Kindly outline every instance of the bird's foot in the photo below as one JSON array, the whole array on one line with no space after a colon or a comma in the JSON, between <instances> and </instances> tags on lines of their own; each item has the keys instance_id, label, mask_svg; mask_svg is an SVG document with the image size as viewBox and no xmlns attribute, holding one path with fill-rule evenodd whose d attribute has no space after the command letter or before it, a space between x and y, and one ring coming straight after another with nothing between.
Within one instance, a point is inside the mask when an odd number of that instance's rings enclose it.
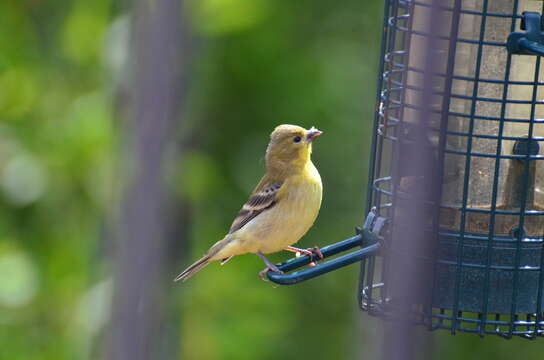
<instances>
[{"instance_id":1,"label":"bird's foot","mask_svg":"<svg viewBox=\"0 0 544 360\"><path fill-rule=\"evenodd\" d=\"M297 257L299 254L303 254L307 255L311 257L316 256L320 258L318 259L324 259L324 257L320 249L316 246L312 248L304 249L288 246L285 250L297 253Z\"/></svg>"},{"instance_id":2,"label":"bird's foot","mask_svg":"<svg viewBox=\"0 0 544 360\"><path fill-rule=\"evenodd\" d=\"M282 274L284 273L275 265L269 260L259 251L255 253L263 260L267 267L259 273L259 277L264 281L267 281L265 277L269 270Z\"/></svg>"},{"instance_id":3,"label":"bird's foot","mask_svg":"<svg viewBox=\"0 0 544 360\"><path fill-rule=\"evenodd\" d=\"M269 271L272 271L281 274L285 273L284 272L280 270L277 266L273 265L267 265L267 267L261 271L259 272L259 276L263 281L267 281L267 280L266 276Z\"/></svg>"}]
</instances>

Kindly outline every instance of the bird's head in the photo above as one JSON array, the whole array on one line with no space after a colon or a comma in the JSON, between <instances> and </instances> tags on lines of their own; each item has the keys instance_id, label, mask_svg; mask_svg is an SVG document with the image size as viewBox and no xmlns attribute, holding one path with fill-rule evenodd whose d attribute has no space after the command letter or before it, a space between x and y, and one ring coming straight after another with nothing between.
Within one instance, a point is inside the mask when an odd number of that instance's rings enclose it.
<instances>
[{"instance_id":1,"label":"bird's head","mask_svg":"<svg viewBox=\"0 0 544 360\"><path fill-rule=\"evenodd\" d=\"M309 161L312 150L312 141L323 133L314 127L307 130L299 126L283 124L276 127L272 133L266 154L266 158L267 166L276 167L285 167L294 168L303 167Z\"/></svg>"}]
</instances>

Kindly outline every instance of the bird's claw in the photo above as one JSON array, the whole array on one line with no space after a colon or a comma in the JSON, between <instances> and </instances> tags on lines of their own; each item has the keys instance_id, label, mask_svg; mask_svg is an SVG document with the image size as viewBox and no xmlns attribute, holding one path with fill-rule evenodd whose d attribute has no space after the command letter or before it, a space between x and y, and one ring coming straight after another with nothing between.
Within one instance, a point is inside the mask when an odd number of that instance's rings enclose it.
<instances>
[{"instance_id":1,"label":"bird's claw","mask_svg":"<svg viewBox=\"0 0 544 360\"><path fill-rule=\"evenodd\" d=\"M264 281L268 281L266 277L267 273L270 271L272 271L280 274L284 274L284 272L274 265L270 266L267 266L266 268L259 272L259 277Z\"/></svg>"},{"instance_id":2,"label":"bird's claw","mask_svg":"<svg viewBox=\"0 0 544 360\"><path fill-rule=\"evenodd\" d=\"M303 254L307 255L311 257L315 256L319 257L320 260L324 259L324 257L319 247L315 246L312 248L305 249L291 248L293 249L297 249L293 251L296 251L297 257L301 254ZM286 249L290 251L292 250Z\"/></svg>"},{"instance_id":3,"label":"bird's claw","mask_svg":"<svg viewBox=\"0 0 544 360\"><path fill-rule=\"evenodd\" d=\"M316 255L322 260L324 259L324 256L321 251L319 247L315 246L312 248L306 250L309 250L311 254L315 254Z\"/></svg>"},{"instance_id":4,"label":"bird's claw","mask_svg":"<svg viewBox=\"0 0 544 360\"><path fill-rule=\"evenodd\" d=\"M316 255L322 260L324 259L324 257L319 247L315 246L313 248L303 249L304 250L303 253L304 253L312 258L315 254ZM317 265L317 261L313 261L308 264L310 267L314 267Z\"/></svg>"}]
</instances>

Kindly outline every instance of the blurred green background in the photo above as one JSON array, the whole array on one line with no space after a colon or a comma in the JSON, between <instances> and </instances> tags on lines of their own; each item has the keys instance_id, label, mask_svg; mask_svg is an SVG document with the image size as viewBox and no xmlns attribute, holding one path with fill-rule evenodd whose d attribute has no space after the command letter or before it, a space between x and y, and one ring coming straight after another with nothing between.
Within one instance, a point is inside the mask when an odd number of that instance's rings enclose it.
<instances>
[{"instance_id":1,"label":"blurred green background","mask_svg":"<svg viewBox=\"0 0 544 360\"><path fill-rule=\"evenodd\" d=\"M116 113L120 90L125 82L130 18L128 5L109 0L77 1L5 0L0 3L0 359L99 359L104 330L109 318L112 289L112 261L108 234L115 183L118 130ZM322 175L325 191L322 210L314 227L299 244L303 246L323 245L351 236L364 217L366 181L381 31L382 1L342 0L189 0L185 5L193 37L188 100L182 115L191 135L186 141L184 158L172 164L172 197L190 202L190 243L185 257L179 256L179 270L222 237L263 171L263 156L269 133L277 124L290 123L308 127L313 125L326 132L314 146L314 160ZM359 313L356 302L357 265L293 287L275 287L258 279L257 274L262 267L261 259L249 255L232 259L225 267L214 264L183 285L175 285L173 302L180 304L172 315L179 324L180 351L184 359L288 359L292 358L335 359L374 359L382 344L382 322ZM536 358L542 351L541 341L510 340L441 333L434 334L437 359L479 358L484 359ZM289 257L287 253L271 256L277 262Z\"/></svg>"}]
</instances>

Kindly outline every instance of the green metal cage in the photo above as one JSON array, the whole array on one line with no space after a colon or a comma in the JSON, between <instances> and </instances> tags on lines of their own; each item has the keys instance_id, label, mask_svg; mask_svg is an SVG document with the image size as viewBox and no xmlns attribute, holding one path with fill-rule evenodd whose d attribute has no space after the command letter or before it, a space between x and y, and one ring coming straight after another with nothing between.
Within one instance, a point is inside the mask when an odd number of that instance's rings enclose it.
<instances>
[{"instance_id":1,"label":"green metal cage","mask_svg":"<svg viewBox=\"0 0 544 360\"><path fill-rule=\"evenodd\" d=\"M435 85L435 93L439 100L433 112L437 126L437 138L444 136L437 152L443 171L438 175L442 181L434 258L425 259L433 263L433 278L430 291L432 300L414 312L414 320L435 329L500 335L507 338L517 335L533 339L544 334L542 299L544 277L542 269L544 258L544 172L539 144L544 138L541 61L542 48L542 2L509 0L479 1L443 1L441 10L448 14L443 33L438 34L446 60L436 76L443 79ZM417 87L417 75L423 72L417 57L418 38L429 36L425 31L424 14L429 11L430 2L413 0L391 0L386 5L385 14L381 77L379 83L379 108L376 121L375 155L370 177L369 203L378 216L393 220L395 213L395 204L406 186L415 181L407 170L394 170L395 155L410 138L411 118L418 109L412 100L421 89ZM362 308L372 314L387 316L392 302L387 290L387 266L389 254L385 251L379 256L362 260L360 302ZM391 243L386 230L382 239L393 251L398 244Z\"/></svg>"}]
</instances>

